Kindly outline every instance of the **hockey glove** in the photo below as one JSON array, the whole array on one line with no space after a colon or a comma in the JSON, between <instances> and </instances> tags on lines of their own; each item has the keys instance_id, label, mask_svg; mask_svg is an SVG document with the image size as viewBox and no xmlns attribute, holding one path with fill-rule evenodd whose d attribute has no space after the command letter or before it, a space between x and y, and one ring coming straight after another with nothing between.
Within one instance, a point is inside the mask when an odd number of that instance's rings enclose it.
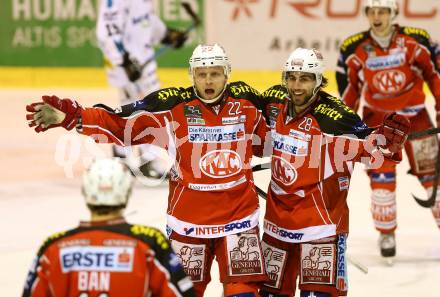
<instances>
[{"instance_id":1,"label":"hockey glove","mask_svg":"<svg viewBox=\"0 0 440 297\"><path fill-rule=\"evenodd\" d=\"M127 75L128 79L132 82L137 81L141 76L142 72L142 68L137 61L131 60L128 53L124 53L123 58L123 62L121 66L123 67Z\"/></svg>"},{"instance_id":2,"label":"hockey glove","mask_svg":"<svg viewBox=\"0 0 440 297\"><path fill-rule=\"evenodd\" d=\"M75 100L67 99L60 99L56 96L47 96L42 96L43 102L33 103L26 106L26 111L31 112L26 115L29 127L34 127L37 133L46 131L46 130L57 127L62 127L68 130L73 129L76 125L83 109Z\"/></svg>"},{"instance_id":3,"label":"hockey glove","mask_svg":"<svg viewBox=\"0 0 440 297\"><path fill-rule=\"evenodd\" d=\"M382 126L380 126L377 133L384 135L387 142L379 147L386 152L396 153L401 151L408 136L410 129L410 124L409 120L405 117L396 113L392 113L385 116Z\"/></svg>"},{"instance_id":4,"label":"hockey glove","mask_svg":"<svg viewBox=\"0 0 440 297\"><path fill-rule=\"evenodd\" d=\"M172 47L177 49L182 47L185 42L188 38L188 34L174 29L168 28L165 36L161 42L165 45L168 45Z\"/></svg>"}]
</instances>

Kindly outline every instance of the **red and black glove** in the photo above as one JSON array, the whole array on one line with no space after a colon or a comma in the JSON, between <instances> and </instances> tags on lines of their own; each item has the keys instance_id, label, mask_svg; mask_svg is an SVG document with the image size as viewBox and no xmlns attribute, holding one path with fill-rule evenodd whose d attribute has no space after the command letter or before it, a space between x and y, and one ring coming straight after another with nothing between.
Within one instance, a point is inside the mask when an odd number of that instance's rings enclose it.
<instances>
[{"instance_id":1,"label":"red and black glove","mask_svg":"<svg viewBox=\"0 0 440 297\"><path fill-rule=\"evenodd\" d=\"M386 143L379 146L382 148L391 152L392 153L396 153L401 151L408 136L410 129L410 124L409 120L405 117L396 113L392 113L385 116L382 126L381 125L376 133L384 135Z\"/></svg>"},{"instance_id":2,"label":"red and black glove","mask_svg":"<svg viewBox=\"0 0 440 297\"><path fill-rule=\"evenodd\" d=\"M46 131L46 130L57 127L62 127L68 130L73 129L76 125L83 109L81 105L74 100L66 98L67 99L61 99L56 96L50 96L44 95L42 98L43 102L32 103L32 104L26 106L26 111L29 112L26 116L29 127L34 127L37 133ZM52 110L48 109L44 107L45 102L48 105L64 114L64 118L60 121L59 117L60 112L58 114Z\"/></svg>"}]
</instances>

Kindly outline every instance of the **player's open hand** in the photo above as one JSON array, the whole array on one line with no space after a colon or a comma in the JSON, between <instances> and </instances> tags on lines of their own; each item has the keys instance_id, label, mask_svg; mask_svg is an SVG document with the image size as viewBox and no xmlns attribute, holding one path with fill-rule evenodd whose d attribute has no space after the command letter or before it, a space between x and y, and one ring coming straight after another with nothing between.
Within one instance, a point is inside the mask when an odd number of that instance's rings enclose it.
<instances>
[{"instance_id":1,"label":"player's open hand","mask_svg":"<svg viewBox=\"0 0 440 297\"><path fill-rule=\"evenodd\" d=\"M82 108L75 100L67 99L61 99L56 96L46 96L42 96L42 102L33 103L26 106L28 125L35 128L36 133L43 132L49 129L61 126L68 130L72 129L76 126L79 116L80 118Z\"/></svg>"}]
</instances>

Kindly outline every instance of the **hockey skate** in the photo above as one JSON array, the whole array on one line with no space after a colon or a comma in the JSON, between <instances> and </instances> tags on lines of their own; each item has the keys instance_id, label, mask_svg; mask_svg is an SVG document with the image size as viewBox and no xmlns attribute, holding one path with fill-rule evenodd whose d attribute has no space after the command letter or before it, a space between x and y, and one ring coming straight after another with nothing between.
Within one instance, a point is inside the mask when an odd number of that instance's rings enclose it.
<instances>
[{"instance_id":1,"label":"hockey skate","mask_svg":"<svg viewBox=\"0 0 440 297\"><path fill-rule=\"evenodd\" d=\"M381 233L379 239L379 246L381 253L382 257L384 257L388 265L392 265L393 263L393 257L395 257L396 253L396 245L395 236L394 232L390 233Z\"/></svg>"}]
</instances>

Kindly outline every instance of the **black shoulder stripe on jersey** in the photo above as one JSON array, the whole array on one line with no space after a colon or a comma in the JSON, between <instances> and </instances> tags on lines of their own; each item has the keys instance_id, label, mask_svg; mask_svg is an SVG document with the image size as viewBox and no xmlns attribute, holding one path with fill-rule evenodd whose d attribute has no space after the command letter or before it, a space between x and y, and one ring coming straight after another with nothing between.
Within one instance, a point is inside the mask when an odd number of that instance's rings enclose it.
<instances>
[{"instance_id":1,"label":"black shoulder stripe on jersey","mask_svg":"<svg viewBox=\"0 0 440 297\"><path fill-rule=\"evenodd\" d=\"M80 232L79 228L76 228L65 231L58 232L56 233L51 235L44 241L39 250L37 256L40 257L50 245L57 241Z\"/></svg>"},{"instance_id":2,"label":"black shoulder stripe on jersey","mask_svg":"<svg viewBox=\"0 0 440 297\"><path fill-rule=\"evenodd\" d=\"M365 139L373 130L368 127L354 111L347 106L339 99L325 92L319 92L320 100L313 109L312 113L319 123L321 130L325 133L335 135L353 135L361 139Z\"/></svg>"},{"instance_id":3,"label":"black shoulder stripe on jersey","mask_svg":"<svg viewBox=\"0 0 440 297\"><path fill-rule=\"evenodd\" d=\"M158 112L170 110L177 105L183 102L191 100L195 97L194 91L192 87L184 88L176 88L173 87L169 88L164 88L149 94L141 100L136 101L132 103L113 109L103 104L97 104L93 106L95 107L102 108L106 110L111 113L114 113L121 117L128 117L141 111Z\"/></svg>"},{"instance_id":4,"label":"black shoulder stripe on jersey","mask_svg":"<svg viewBox=\"0 0 440 297\"><path fill-rule=\"evenodd\" d=\"M399 33L403 33L404 34L412 37L416 39L416 40L424 45L429 45L430 36L428 32L426 30L418 28L412 27L407 27L403 26L405 27L400 27Z\"/></svg>"},{"instance_id":5,"label":"black shoulder stripe on jersey","mask_svg":"<svg viewBox=\"0 0 440 297\"><path fill-rule=\"evenodd\" d=\"M139 225L131 225L129 231L129 235L135 237L140 240L147 243L157 251L158 249L165 250L171 249L169 242L163 233L159 230L155 228L147 226Z\"/></svg>"},{"instance_id":6,"label":"black shoulder stripe on jersey","mask_svg":"<svg viewBox=\"0 0 440 297\"><path fill-rule=\"evenodd\" d=\"M87 226L86 227L82 226L66 231L56 233L48 237L43 244L40 250L38 255L43 254L46 248L50 245L57 241L76 234L89 231L100 230L124 235L135 238L150 245L152 247L157 247L165 250L169 248L169 244L166 238L161 231L155 228L139 225L133 225L126 223L120 223L122 224L109 225Z\"/></svg>"},{"instance_id":7,"label":"black shoulder stripe on jersey","mask_svg":"<svg viewBox=\"0 0 440 297\"><path fill-rule=\"evenodd\" d=\"M429 50L431 56L431 60L432 62L435 66L438 72L439 71L440 71L439 67L440 67L437 63L436 57L438 54L436 52L438 45L434 45L431 40L431 38L429 34L426 30L418 28L412 27L399 27L399 32L409 36L413 38L419 43L424 46Z\"/></svg>"},{"instance_id":8,"label":"black shoulder stripe on jersey","mask_svg":"<svg viewBox=\"0 0 440 297\"><path fill-rule=\"evenodd\" d=\"M261 109L260 93L255 89L250 86L246 83L242 81L235 81L237 82L232 82L227 85L226 90L227 91L229 96L236 99L245 99L249 101L259 109Z\"/></svg>"},{"instance_id":9,"label":"black shoulder stripe on jersey","mask_svg":"<svg viewBox=\"0 0 440 297\"><path fill-rule=\"evenodd\" d=\"M83 227L79 227L75 229L71 230L70 235L76 234L80 232L84 232L96 230L100 230L120 234L125 235L139 240L146 243L152 247L158 247L165 250L169 248L169 244L166 238L161 231L155 228L141 225L133 225L126 223L120 223L122 224L108 225L89 226Z\"/></svg>"},{"instance_id":10,"label":"black shoulder stripe on jersey","mask_svg":"<svg viewBox=\"0 0 440 297\"><path fill-rule=\"evenodd\" d=\"M284 86L280 85L274 85L262 93L262 97L265 104L274 103L284 103L288 95L287 89Z\"/></svg>"},{"instance_id":11,"label":"black shoulder stripe on jersey","mask_svg":"<svg viewBox=\"0 0 440 297\"><path fill-rule=\"evenodd\" d=\"M341 97L348 85L347 70L347 66L346 61L349 57L351 55L355 52L358 46L367 39L370 35L369 31L365 31L353 35L349 37L343 41L340 47L339 58L338 56L337 64L338 68L336 72L336 79L337 83L338 91Z\"/></svg>"},{"instance_id":12,"label":"black shoulder stripe on jersey","mask_svg":"<svg viewBox=\"0 0 440 297\"><path fill-rule=\"evenodd\" d=\"M355 51L356 47L362 42L369 37L369 33L368 31L364 31L353 35L345 39L340 46L340 50L343 55L348 55Z\"/></svg>"}]
</instances>

